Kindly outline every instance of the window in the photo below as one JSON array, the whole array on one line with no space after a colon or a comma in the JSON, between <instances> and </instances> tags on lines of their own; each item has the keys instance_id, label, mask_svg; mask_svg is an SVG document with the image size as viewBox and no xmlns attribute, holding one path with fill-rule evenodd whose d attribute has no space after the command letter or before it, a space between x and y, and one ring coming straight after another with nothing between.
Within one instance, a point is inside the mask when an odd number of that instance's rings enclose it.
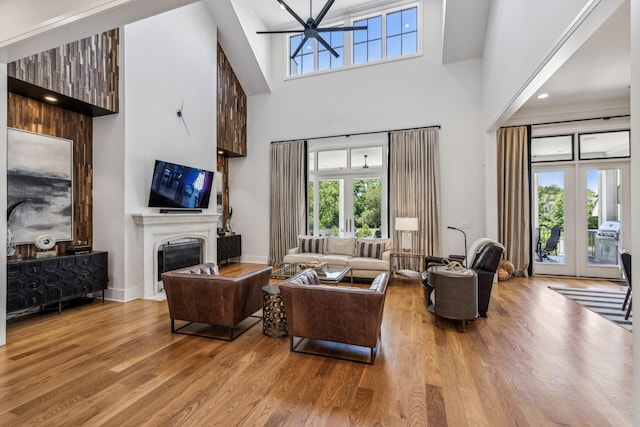
<instances>
[{"instance_id":1,"label":"window","mask_svg":"<svg viewBox=\"0 0 640 427\"><path fill-rule=\"evenodd\" d=\"M561 135L557 136L532 137L531 142L531 163L557 161L568 161L573 160L573 135Z\"/></svg>"},{"instance_id":2,"label":"window","mask_svg":"<svg viewBox=\"0 0 640 427\"><path fill-rule=\"evenodd\" d=\"M314 44L314 39L308 39L297 55L291 61L291 75L313 72L315 67L314 60L315 55ZM290 56L296 50L303 39L303 35L298 35L290 37Z\"/></svg>"},{"instance_id":3,"label":"window","mask_svg":"<svg viewBox=\"0 0 640 427\"><path fill-rule=\"evenodd\" d=\"M409 55L416 55L419 51L419 37L420 15L418 5L399 9L390 9L341 23L335 27L344 25L353 26L367 26L367 30L345 31L332 31L322 32L320 36L340 55L336 58L324 45L313 38L308 39L299 51L298 48L303 39L304 34L298 34L288 37L289 76L334 70L360 64L397 59ZM324 24L320 28L327 28Z\"/></svg>"},{"instance_id":4,"label":"window","mask_svg":"<svg viewBox=\"0 0 640 427\"><path fill-rule=\"evenodd\" d=\"M333 138L329 141L310 142L308 150L308 233L321 236L329 235L367 237L384 237L388 236L387 223L387 147L386 134Z\"/></svg>"},{"instance_id":5,"label":"window","mask_svg":"<svg viewBox=\"0 0 640 427\"><path fill-rule=\"evenodd\" d=\"M367 30L360 30L354 31L353 38L353 64L364 63L382 59L382 20L381 16L371 18L357 21L354 21L354 26L368 26Z\"/></svg>"},{"instance_id":6,"label":"window","mask_svg":"<svg viewBox=\"0 0 640 427\"><path fill-rule=\"evenodd\" d=\"M417 8L414 7L409 9L387 14L386 34L387 42L386 56L388 58L416 53L417 51Z\"/></svg>"},{"instance_id":7,"label":"window","mask_svg":"<svg viewBox=\"0 0 640 427\"><path fill-rule=\"evenodd\" d=\"M616 131L593 133L587 133L579 134L579 157L581 160L590 159L600 159L630 157L630 131L626 130L624 131Z\"/></svg>"},{"instance_id":8,"label":"window","mask_svg":"<svg viewBox=\"0 0 640 427\"><path fill-rule=\"evenodd\" d=\"M344 48L344 32L330 32L323 34L323 37L329 44L340 56L336 58L326 47L321 44L318 44L319 47L318 52L318 69L319 71L341 67L343 66Z\"/></svg>"}]
</instances>

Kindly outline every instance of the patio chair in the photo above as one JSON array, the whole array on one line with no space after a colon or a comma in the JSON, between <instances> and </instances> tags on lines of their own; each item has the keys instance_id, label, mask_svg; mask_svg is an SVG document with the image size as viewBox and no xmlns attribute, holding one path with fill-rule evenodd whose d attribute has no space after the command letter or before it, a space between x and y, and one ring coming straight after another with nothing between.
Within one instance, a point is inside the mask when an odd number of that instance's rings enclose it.
<instances>
[{"instance_id":1,"label":"patio chair","mask_svg":"<svg viewBox=\"0 0 640 427\"><path fill-rule=\"evenodd\" d=\"M542 247L539 244L537 249L538 261L542 261L545 259L550 259L548 255L552 253L557 254L557 249L560 237L562 231L562 227L556 225L551 228L550 236L546 243L544 247Z\"/></svg>"}]
</instances>

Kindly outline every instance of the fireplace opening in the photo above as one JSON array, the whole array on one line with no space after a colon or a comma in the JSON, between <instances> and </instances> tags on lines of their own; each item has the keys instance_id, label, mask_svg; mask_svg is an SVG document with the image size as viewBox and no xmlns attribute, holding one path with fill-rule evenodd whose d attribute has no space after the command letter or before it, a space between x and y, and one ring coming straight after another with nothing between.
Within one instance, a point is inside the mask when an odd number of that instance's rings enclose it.
<instances>
[{"instance_id":1,"label":"fireplace opening","mask_svg":"<svg viewBox=\"0 0 640 427\"><path fill-rule=\"evenodd\" d=\"M157 260L158 269L157 274L157 281L161 282L161 273L187 267L199 264L203 262L203 239L190 239L173 242L167 242L158 247Z\"/></svg>"}]
</instances>

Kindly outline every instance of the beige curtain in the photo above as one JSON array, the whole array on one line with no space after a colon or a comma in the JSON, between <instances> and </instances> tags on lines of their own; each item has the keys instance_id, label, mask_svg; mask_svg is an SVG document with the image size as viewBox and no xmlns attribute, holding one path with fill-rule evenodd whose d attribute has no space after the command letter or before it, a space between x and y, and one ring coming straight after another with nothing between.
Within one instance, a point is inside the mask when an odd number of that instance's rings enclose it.
<instances>
[{"instance_id":1,"label":"beige curtain","mask_svg":"<svg viewBox=\"0 0 640 427\"><path fill-rule=\"evenodd\" d=\"M296 247L298 234L304 234L306 215L306 141L295 141L291 142L275 143L271 144L271 150L270 209L270 234L269 265L279 265L290 248Z\"/></svg>"},{"instance_id":2,"label":"beige curtain","mask_svg":"<svg viewBox=\"0 0 640 427\"><path fill-rule=\"evenodd\" d=\"M527 276L531 255L530 232L530 197L528 139L528 127L499 128L497 136L498 202L498 239L505 247L504 257L513 263L515 267L515 275Z\"/></svg>"},{"instance_id":3,"label":"beige curtain","mask_svg":"<svg viewBox=\"0 0 640 427\"><path fill-rule=\"evenodd\" d=\"M439 160L439 128L427 128L413 130L390 132L390 163L389 167L390 179L389 193L390 197L390 213L391 229L395 230L395 219L401 217L418 217L418 231L412 231L413 252L425 255L441 255L440 220L440 183ZM401 231L393 231L394 251L401 251Z\"/></svg>"}]
</instances>

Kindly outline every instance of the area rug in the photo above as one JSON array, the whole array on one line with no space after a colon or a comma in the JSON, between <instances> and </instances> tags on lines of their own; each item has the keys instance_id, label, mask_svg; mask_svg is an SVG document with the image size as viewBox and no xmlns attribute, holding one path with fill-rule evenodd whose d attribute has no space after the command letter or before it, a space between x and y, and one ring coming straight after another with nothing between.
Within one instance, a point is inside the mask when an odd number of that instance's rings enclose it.
<instances>
[{"instance_id":1,"label":"area rug","mask_svg":"<svg viewBox=\"0 0 640 427\"><path fill-rule=\"evenodd\" d=\"M586 308L632 332L632 315L630 314L629 318L625 321L626 310L621 310L622 305L627 292L593 290L595 289L583 289L555 287L549 287L549 288L582 305Z\"/></svg>"}]
</instances>

